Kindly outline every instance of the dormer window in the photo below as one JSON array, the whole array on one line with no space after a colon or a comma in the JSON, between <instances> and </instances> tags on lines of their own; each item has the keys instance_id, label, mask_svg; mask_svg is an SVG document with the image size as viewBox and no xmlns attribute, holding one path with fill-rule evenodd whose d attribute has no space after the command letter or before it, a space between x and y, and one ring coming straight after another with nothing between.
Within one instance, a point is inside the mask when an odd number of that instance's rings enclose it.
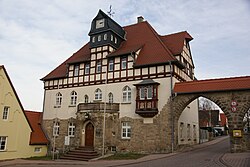
<instances>
[{"instance_id":1,"label":"dormer window","mask_svg":"<svg viewBox=\"0 0 250 167\"><path fill-rule=\"evenodd\" d=\"M111 41L113 41L113 35L111 35Z\"/></svg>"}]
</instances>

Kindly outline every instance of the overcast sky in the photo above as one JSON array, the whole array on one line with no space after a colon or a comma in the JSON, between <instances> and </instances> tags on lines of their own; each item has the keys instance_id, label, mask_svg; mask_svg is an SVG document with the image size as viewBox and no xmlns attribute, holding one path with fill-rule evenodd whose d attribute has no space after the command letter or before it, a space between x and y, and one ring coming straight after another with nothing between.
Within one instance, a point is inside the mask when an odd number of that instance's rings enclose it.
<instances>
[{"instance_id":1,"label":"overcast sky","mask_svg":"<svg viewBox=\"0 0 250 167\"><path fill-rule=\"evenodd\" d=\"M30 110L42 111L43 97L43 82L39 80L46 75L90 40L88 34L92 20L100 9L107 13L111 4L114 12L113 19L121 25L124 26L136 23L136 18L141 15L151 24L160 35L165 35L185 30L189 32L194 39L190 44L193 58L195 65L195 74L198 79L219 78L250 75L250 0L160 0L90 0L12 0L0 0L0 65L4 65L9 75L21 101L25 109Z\"/></svg>"}]
</instances>

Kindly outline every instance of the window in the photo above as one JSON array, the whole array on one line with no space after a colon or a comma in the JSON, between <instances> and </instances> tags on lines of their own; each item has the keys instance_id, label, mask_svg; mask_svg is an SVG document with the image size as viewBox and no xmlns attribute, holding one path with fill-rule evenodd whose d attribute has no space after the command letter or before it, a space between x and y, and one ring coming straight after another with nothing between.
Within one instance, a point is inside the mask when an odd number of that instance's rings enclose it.
<instances>
[{"instance_id":1,"label":"window","mask_svg":"<svg viewBox=\"0 0 250 167\"><path fill-rule=\"evenodd\" d=\"M88 63L86 64L85 65L85 74L89 74L90 72L90 64Z\"/></svg>"},{"instance_id":2,"label":"window","mask_svg":"<svg viewBox=\"0 0 250 167\"><path fill-rule=\"evenodd\" d=\"M98 36L98 41L101 41L101 35Z\"/></svg>"},{"instance_id":3,"label":"window","mask_svg":"<svg viewBox=\"0 0 250 167\"><path fill-rule=\"evenodd\" d=\"M95 94L95 100L102 100L102 91L100 89L96 89Z\"/></svg>"},{"instance_id":4,"label":"window","mask_svg":"<svg viewBox=\"0 0 250 167\"><path fill-rule=\"evenodd\" d=\"M79 64L78 64L74 66L74 76L78 76L79 74Z\"/></svg>"},{"instance_id":5,"label":"window","mask_svg":"<svg viewBox=\"0 0 250 167\"><path fill-rule=\"evenodd\" d=\"M124 58L121 58L121 69L126 69L127 65L127 62L126 57L122 57Z\"/></svg>"},{"instance_id":6,"label":"window","mask_svg":"<svg viewBox=\"0 0 250 167\"><path fill-rule=\"evenodd\" d=\"M3 119L4 120L8 120L9 111L9 107L6 107L5 105L3 112L2 120Z\"/></svg>"},{"instance_id":7,"label":"window","mask_svg":"<svg viewBox=\"0 0 250 167\"><path fill-rule=\"evenodd\" d=\"M115 36L115 45L117 42L117 38Z\"/></svg>"},{"instance_id":8,"label":"window","mask_svg":"<svg viewBox=\"0 0 250 167\"><path fill-rule=\"evenodd\" d=\"M109 69L107 70L112 71L114 70L114 61L115 60L111 59L109 61Z\"/></svg>"},{"instance_id":9,"label":"window","mask_svg":"<svg viewBox=\"0 0 250 167\"><path fill-rule=\"evenodd\" d=\"M92 37L92 43L95 43L95 37Z\"/></svg>"},{"instance_id":10,"label":"window","mask_svg":"<svg viewBox=\"0 0 250 167\"><path fill-rule=\"evenodd\" d=\"M191 133L190 129L191 131L190 127L191 129L190 124L187 124L187 138L190 139L191 137L190 131Z\"/></svg>"},{"instance_id":11,"label":"window","mask_svg":"<svg viewBox=\"0 0 250 167\"><path fill-rule=\"evenodd\" d=\"M113 103L113 94L111 92L108 94L109 102L109 103Z\"/></svg>"},{"instance_id":12,"label":"window","mask_svg":"<svg viewBox=\"0 0 250 167\"><path fill-rule=\"evenodd\" d=\"M74 123L69 123L68 132L68 136L70 137L74 137L75 131L75 127Z\"/></svg>"},{"instance_id":13,"label":"window","mask_svg":"<svg viewBox=\"0 0 250 167\"><path fill-rule=\"evenodd\" d=\"M71 105L75 106L77 102L77 94L74 90L71 94L71 98L70 105Z\"/></svg>"},{"instance_id":14,"label":"window","mask_svg":"<svg viewBox=\"0 0 250 167\"><path fill-rule=\"evenodd\" d=\"M179 131L180 134L180 138L183 139L184 138L183 131L184 127L184 123L182 122L181 121Z\"/></svg>"},{"instance_id":15,"label":"window","mask_svg":"<svg viewBox=\"0 0 250 167\"><path fill-rule=\"evenodd\" d=\"M107 40L107 34L104 34L104 40Z\"/></svg>"},{"instance_id":16,"label":"window","mask_svg":"<svg viewBox=\"0 0 250 167\"><path fill-rule=\"evenodd\" d=\"M131 127L129 122L122 122L122 139L130 139L131 137Z\"/></svg>"},{"instance_id":17,"label":"window","mask_svg":"<svg viewBox=\"0 0 250 167\"><path fill-rule=\"evenodd\" d=\"M7 141L7 137L5 136L0 136L0 151L5 151L6 149Z\"/></svg>"},{"instance_id":18,"label":"window","mask_svg":"<svg viewBox=\"0 0 250 167\"><path fill-rule=\"evenodd\" d=\"M35 147L34 150L35 153L40 153L42 148L40 147Z\"/></svg>"},{"instance_id":19,"label":"window","mask_svg":"<svg viewBox=\"0 0 250 167\"><path fill-rule=\"evenodd\" d=\"M197 136L196 133L196 125L193 125L193 139L195 140Z\"/></svg>"},{"instance_id":20,"label":"window","mask_svg":"<svg viewBox=\"0 0 250 167\"><path fill-rule=\"evenodd\" d=\"M101 60L97 61L97 65L96 70L97 73L101 73L101 61L99 61Z\"/></svg>"},{"instance_id":21,"label":"window","mask_svg":"<svg viewBox=\"0 0 250 167\"><path fill-rule=\"evenodd\" d=\"M113 41L113 35L111 35L111 41Z\"/></svg>"},{"instance_id":22,"label":"window","mask_svg":"<svg viewBox=\"0 0 250 167\"><path fill-rule=\"evenodd\" d=\"M150 99L154 98L153 97L153 87L152 86L148 86L146 87L141 87L140 90L140 100L144 100L145 98Z\"/></svg>"},{"instance_id":23,"label":"window","mask_svg":"<svg viewBox=\"0 0 250 167\"><path fill-rule=\"evenodd\" d=\"M60 125L59 127L59 122L54 122L53 131L53 136L58 136L59 134L59 129Z\"/></svg>"},{"instance_id":24,"label":"window","mask_svg":"<svg viewBox=\"0 0 250 167\"><path fill-rule=\"evenodd\" d=\"M123 102L131 102L131 88L127 86L126 85L123 89Z\"/></svg>"},{"instance_id":25,"label":"window","mask_svg":"<svg viewBox=\"0 0 250 167\"><path fill-rule=\"evenodd\" d=\"M89 98L88 95L85 95L84 100L85 103L88 103L89 102Z\"/></svg>"},{"instance_id":26,"label":"window","mask_svg":"<svg viewBox=\"0 0 250 167\"><path fill-rule=\"evenodd\" d=\"M61 106L62 100L62 95L59 91L56 95L56 106Z\"/></svg>"}]
</instances>

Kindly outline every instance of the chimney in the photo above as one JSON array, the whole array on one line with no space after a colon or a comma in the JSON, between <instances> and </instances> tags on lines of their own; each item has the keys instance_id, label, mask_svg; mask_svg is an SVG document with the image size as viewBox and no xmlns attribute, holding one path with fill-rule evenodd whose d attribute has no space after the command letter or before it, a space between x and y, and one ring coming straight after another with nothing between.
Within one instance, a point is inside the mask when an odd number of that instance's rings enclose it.
<instances>
[{"instance_id":1,"label":"chimney","mask_svg":"<svg viewBox=\"0 0 250 167\"><path fill-rule=\"evenodd\" d=\"M140 23L144 21L144 20L143 16L139 16L138 18L137 16L137 23Z\"/></svg>"}]
</instances>

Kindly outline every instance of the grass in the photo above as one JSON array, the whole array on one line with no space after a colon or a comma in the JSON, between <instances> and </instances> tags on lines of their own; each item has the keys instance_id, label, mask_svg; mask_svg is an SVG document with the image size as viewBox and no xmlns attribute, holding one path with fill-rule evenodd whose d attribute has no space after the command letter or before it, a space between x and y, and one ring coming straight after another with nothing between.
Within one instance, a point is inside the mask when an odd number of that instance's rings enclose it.
<instances>
[{"instance_id":1,"label":"grass","mask_svg":"<svg viewBox=\"0 0 250 167\"><path fill-rule=\"evenodd\" d=\"M143 154L130 152L128 153L117 153L108 157L102 159L105 160L127 160L134 159L138 159L142 157L146 156L146 154Z\"/></svg>"}]
</instances>

